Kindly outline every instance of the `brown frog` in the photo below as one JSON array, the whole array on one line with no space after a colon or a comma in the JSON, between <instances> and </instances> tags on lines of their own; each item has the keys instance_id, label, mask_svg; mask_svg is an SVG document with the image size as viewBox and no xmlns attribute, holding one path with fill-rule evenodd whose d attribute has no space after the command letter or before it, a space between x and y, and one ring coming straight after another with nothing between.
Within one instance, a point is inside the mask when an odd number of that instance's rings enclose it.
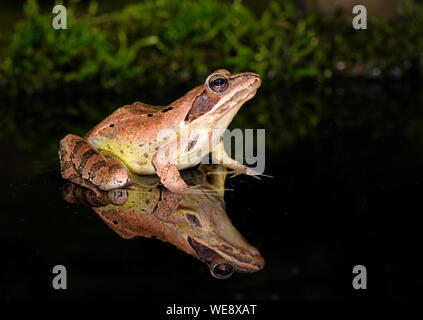
<instances>
[{"instance_id":1,"label":"brown frog","mask_svg":"<svg viewBox=\"0 0 423 320\"><path fill-rule=\"evenodd\" d=\"M191 185L200 185L202 189L206 191L199 194L186 194L174 193L162 187L153 178L143 177L144 186L139 185L126 189L117 189L106 191L85 189L70 183L65 186L63 194L66 201L90 206L110 228L123 238L130 239L138 236L147 237L154 237L170 243L208 264L211 274L215 277L221 279L227 278L235 272L256 272L264 266L264 260L257 249L248 243L232 224L226 213L224 199L224 185L226 169L221 166L208 166L202 165L198 168L182 171L182 177Z\"/></svg>"},{"instance_id":2,"label":"brown frog","mask_svg":"<svg viewBox=\"0 0 423 320\"><path fill-rule=\"evenodd\" d=\"M138 102L121 107L95 127L83 138L70 134L61 140L59 152L62 177L82 186L94 189L108 190L125 187L134 183L137 175L147 175L156 173L165 187L173 192L183 193L189 189L180 175L179 170L195 166L209 153L214 163L219 163L232 170L236 174L258 175L255 171L229 157L223 148L222 135L242 105L254 96L261 83L260 75L251 72L232 74L228 71L221 69L208 76L204 84L196 87L174 102L164 107L153 106ZM165 130L175 133L173 135L163 136Z\"/></svg>"}]
</instances>

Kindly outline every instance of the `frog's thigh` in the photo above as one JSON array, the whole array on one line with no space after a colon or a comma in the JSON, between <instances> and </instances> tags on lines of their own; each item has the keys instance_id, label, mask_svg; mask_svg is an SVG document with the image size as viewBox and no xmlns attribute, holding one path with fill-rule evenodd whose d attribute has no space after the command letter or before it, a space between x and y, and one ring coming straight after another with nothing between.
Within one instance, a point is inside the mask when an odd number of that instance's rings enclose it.
<instances>
[{"instance_id":1,"label":"frog's thigh","mask_svg":"<svg viewBox=\"0 0 423 320\"><path fill-rule=\"evenodd\" d=\"M158 152L154 155L152 159L152 163L161 182L167 189L173 192L182 193L187 189L187 185L183 180L176 166L172 163L170 161L166 155L170 148L169 147L165 147L158 150Z\"/></svg>"},{"instance_id":2,"label":"frog's thigh","mask_svg":"<svg viewBox=\"0 0 423 320\"><path fill-rule=\"evenodd\" d=\"M61 162L61 169L63 178L70 180L81 185L91 187L93 185L103 190L109 190L127 185L129 182L129 178L127 170L123 164L117 159L109 155L102 155L84 139L75 135L68 135L61 140L59 153Z\"/></svg>"},{"instance_id":3,"label":"frog's thigh","mask_svg":"<svg viewBox=\"0 0 423 320\"><path fill-rule=\"evenodd\" d=\"M62 178L69 180L74 183L84 186L91 187L84 184L84 181L81 176L75 168L71 160L70 154L71 156L73 146L76 141L72 135L68 135L60 141L59 154L61 168L61 172Z\"/></svg>"}]
</instances>

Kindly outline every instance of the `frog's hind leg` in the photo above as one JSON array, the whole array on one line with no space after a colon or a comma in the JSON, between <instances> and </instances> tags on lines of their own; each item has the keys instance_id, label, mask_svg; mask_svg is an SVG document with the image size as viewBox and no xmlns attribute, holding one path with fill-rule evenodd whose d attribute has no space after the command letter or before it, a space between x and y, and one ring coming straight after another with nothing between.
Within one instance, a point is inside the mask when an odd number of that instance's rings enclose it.
<instances>
[{"instance_id":1,"label":"frog's hind leg","mask_svg":"<svg viewBox=\"0 0 423 320\"><path fill-rule=\"evenodd\" d=\"M126 186L130 183L129 174L124 164L118 159L112 155L107 153L101 153L92 146L84 139L75 135L68 135L60 141L59 155L61 166L61 171L62 177L75 183L91 189L96 188L103 190L109 190Z\"/></svg>"}]
</instances>

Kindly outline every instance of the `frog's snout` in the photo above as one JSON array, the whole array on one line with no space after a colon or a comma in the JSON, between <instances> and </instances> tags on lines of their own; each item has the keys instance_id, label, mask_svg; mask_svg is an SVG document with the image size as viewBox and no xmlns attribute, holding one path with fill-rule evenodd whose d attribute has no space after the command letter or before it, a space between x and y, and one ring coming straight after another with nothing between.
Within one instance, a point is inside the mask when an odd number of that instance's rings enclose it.
<instances>
[{"instance_id":1,"label":"frog's snout","mask_svg":"<svg viewBox=\"0 0 423 320\"><path fill-rule=\"evenodd\" d=\"M262 83L262 79L260 75L256 73L250 72L246 72L248 73L244 73L244 78L248 79L250 84L249 84L252 89L256 90L260 87Z\"/></svg>"}]
</instances>

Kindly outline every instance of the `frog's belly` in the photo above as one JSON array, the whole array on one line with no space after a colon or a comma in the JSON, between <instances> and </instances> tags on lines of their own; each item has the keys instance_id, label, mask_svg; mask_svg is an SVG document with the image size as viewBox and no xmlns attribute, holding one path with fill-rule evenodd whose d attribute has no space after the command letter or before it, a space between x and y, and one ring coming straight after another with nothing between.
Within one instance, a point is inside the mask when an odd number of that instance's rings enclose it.
<instances>
[{"instance_id":1,"label":"frog's belly","mask_svg":"<svg viewBox=\"0 0 423 320\"><path fill-rule=\"evenodd\" d=\"M101 150L107 151L112 153L124 163L131 172L141 175L147 175L156 174L155 169L152 163L152 159L154 155L160 147L159 145L150 145L147 147L135 147L129 143L114 143L110 141L93 144L98 141L90 141L94 146ZM169 157L170 162L176 166L180 170L192 167L200 163L200 162L205 153L197 147L189 152L176 153Z\"/></svg>"},{"instance_id":2,"label":"frog's belly","mask_svg":"<svg viewBox=\"0 0 423 320\"><path fill-rule=\"evenodd\" d=\"M96 138L89 141L96 148L101 151L109 152L122 161L128 169L130 171L137 174L143 175L147 175L154 174L155 170L152 164L152 158L155 152L156 152L153 145L151 148L134 147L131 143L126 143L119 141L115 142L115 141L103 140Z\"/></svg>"},{"instance_id":3,"label":"frog's belly","mask_svg":"<svg viewBox=\"0 0 423 320\"><path fill-rule=\"evenodd\" d=\"M206 151L198 150L193 150L193 152L186 153L178 156L179 157L173 157L173 158L169 160L180 170L193 167L200 163L204 156L210 152Z\"/></svg>"},{"instance_id":4,"label":"frog's belly","mask_svg":"<svg viewBox=\"0 0 423 320\"><path fill-rule=\"evenodd\" d=\"M148 175L155 174L155 170L153 164L152 166L151 160L147 161L141 158L142 159L132 159L134 160L129 159L129 161L125 161L125 163L129 170L134 173L142 175Z\"/></svg>"},{"instance_id":5,"label":"frog's belly","mask_svg":"<svg viewBox=\"0 0 423 320\"><path fill-rule=\"evenodd\" d=\"M153 153L143 153L134 156L128 157L124 161L129 170L134 173L142 175L146 175L155 174L155 169L152 163L152 156L149 155ZM169 161L176 166L178 170L182 170L188 168L190 168L200 163L202 158L202 154L196 152L196 153L185 154L177 156L169 157Z\"/></svg>"},{"instance_id":6,"label":"frog's belly","mask_svg":"<svg viewBox=\"0 0 423 320\"><path fill-rule=\"evenodd\" d=\"M129 161L125 163L130 171L137 174L142 175L148 175L155 174L156 172L154 167L152 164L151 159L150 161L138 160L134 159ZM202 158L198 158L194 159L190 159L190 161L182 161L174 160L173 162L171 158L171 163L172 163L176 166L178 170L182 170L188 168L190 168L200 163L201 159Z\"/></svg>"}]
</instances>

